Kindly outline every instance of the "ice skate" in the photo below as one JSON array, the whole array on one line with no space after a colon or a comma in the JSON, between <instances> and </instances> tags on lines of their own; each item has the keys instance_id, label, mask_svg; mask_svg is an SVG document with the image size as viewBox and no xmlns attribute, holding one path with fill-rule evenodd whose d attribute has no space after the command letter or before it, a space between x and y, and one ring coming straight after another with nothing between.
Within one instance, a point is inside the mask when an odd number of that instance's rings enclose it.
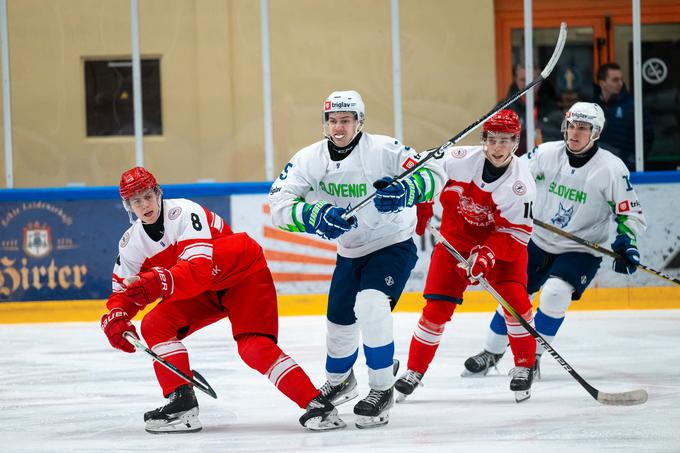
<instances>
[{"instance_id":1,"label":"ice skate","mask_svg":"<svg viewBox=\"0 0 680 453\"><path fill-rule=\"evenodd\" d=\"M509 372L512 377L510 384L510 390L515 391L515 399L518 404L530 398L530 393L534 372L534 368L524 367L515 367Z\"/></svg>"},{"instance_id":2,"label":"ice skate","mask_svg":"<svg viewBox=\"0 0 680 453\"><path fill-rule=\"evenodd\" d=\"M496 366L499 360L503 357L504 353L496 354L483 350L482 352L470 357L465 361L464 366L465 367L461 375L462 377L475 376L483 377L487 375L492 366L498 373L498 370Z\"/></svg>"},{"instance_id":3,"label":"ice skate","mask_svg":"<svg viewBox=\"0 0 680 453\"><path fill-rule=\"evenodd\" d=\"M355 422L356 428L371 428L387 424L389 420L389 410L393 405L393 387L383 391L371 389L367 397L357 403L354 408L354 412L356 416Z\"/></svg>"},{"instance_id":4,"label":"ice skate","mask_svg":"<svg viewBox=\"0 0 680 453\"><path fill-rule=\"evenodd\" d=\"M315 431L321 431L337 429L346 427L345 422L339 418L337 410L329 400L320 394L309 403L304 414L299 419L301 425L310 430Z\"/></svg>"},{"instance_id":5,"label":"ice skate","mask_svg":"<svg viewBox=\"0 0 680 453\"><path fill-rule=\"evenodd\" d=\"M358 397L357 382L352 369L347 378L337 385L333 385L327 380L319 390L322 396L329 400L334 406L336 406Z\"/></svg>"},{"instance_id":6,"label":"ice skate","mask_svg":"<svg viewBox=\"0 0 680 453\"><path fill-rule=\"evenodd\" d=\"M395 382L394 387L397 392L396 398L396 402L399 403L405 400L407 396L411 395L417 387L422 385L423 374L412 370L408 370Z\"/></svg>"},{"instance_id":7,"label":"ice skate","mask_svg":"<svg viewBox=\"0 0 680 453\"><path fill-rule=\"evenodd\" d=\"M183 433L196 432L201 430L202 426L198 418L199 409L196 397L193 388L188 385L182 385L176 389L171 393L167 397L169 401L166 405L154 410L144 413L144 420L146 423L145 430L150 433L154 434L167 433Z\"/></svg>"}]
</instances>

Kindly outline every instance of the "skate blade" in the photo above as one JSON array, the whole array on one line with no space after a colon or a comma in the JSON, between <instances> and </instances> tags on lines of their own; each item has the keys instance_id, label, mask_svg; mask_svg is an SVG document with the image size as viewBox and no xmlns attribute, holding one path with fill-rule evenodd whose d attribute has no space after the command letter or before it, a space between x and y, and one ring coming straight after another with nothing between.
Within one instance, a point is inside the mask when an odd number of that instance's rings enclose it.
<instances>
[{"instance_id":1,"label":"skate blade","mask_svg":"<svg viewBox=\"0 0 680 453\"><path fill-rule=\"evenodd\" d=\"M466 368L464 368L464 369L461 373L461 377L482 377L486 376L489 372L490 369L488 368L485 370L476 373L471 371Z\"/></svg>"},{"instance_id":2,"label":"skate blade","mask_svg":"<svg viewBox=\"0 0 680 453\"><path fill-rule=\"evenodd\" d=\"M358 390L355 386L352 390L340 396L334 400L332 402L333 405L337 407L337 406L342 404L355 398L359 395Z\"/></svg>"},{"instance_id":3,"label":"skate blade","mask_svg":"<svg viewBox=\"0 0 680 453\"><path fill-rule=\"evenodd\" d=\"M376 417L356 415L355 422L355 426L360 429L367 429L374 428L379 426L386 425L389 421L389 412L386 411Z\"/></svg>"},{"instance_id":4,"label":"skate blade","mask_svg":"<svg viewBox=\"0 0 680 453\"><path fill-rule=\"evenodd\" d=\"M192 433L200 431L203 427L198 418L198 408L194 408L173 418L166 420L150 420L146 422L145 430L152 434Z\"/></svg>"},{"instance_id":5,"label":"skate blade","mask_svg":"<svg viewBox=\"0 0 680 453\"><path fill-rule=\"evenodd\" d=\"M395 401L396 403L400 403L406 400L406 398L410 395L407 395L395 390L396 396Z\"/></svg>"},{"instance_id":6,"label":"skate blade","mask_svg":"<svg viewBox=\"0 0 680 453\"><path fill-rule=\"evenodd\" d=\"M520 391L515 391L515 402L520 403L529 399L531 395L529 390L524 390Z\"/></svg>"},{"instance_id":7,"label":"skate blade","mask_svg":"<svg viewBox=\"0 0 680 453\"><path fill-rule=\"evenodd\" d=\"M312 431L325 431L344 428L348 425L336 414L329 414L325 419L322 417L315 417L311 418L306 422L304 426L308 429Z\"/></svg>"}]
</instances>

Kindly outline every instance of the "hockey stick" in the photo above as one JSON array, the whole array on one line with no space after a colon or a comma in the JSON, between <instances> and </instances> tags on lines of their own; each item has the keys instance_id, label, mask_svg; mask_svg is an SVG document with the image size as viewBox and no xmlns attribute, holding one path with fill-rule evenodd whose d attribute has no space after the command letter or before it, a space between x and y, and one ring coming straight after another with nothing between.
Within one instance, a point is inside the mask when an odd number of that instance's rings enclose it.
<instances>
[{"instance_id":1,"label":"hockey stick","mask_svg":"<svg viewBox=\"0 0 680 453\"><path fill-rule=\"evenodd\" d=\"M547 230L585 246L603 254L611 257L615 259L622 257L617 253L601 246L596 243L583 239L568 232L562 230L550 224L534 219L533 223ZM665 280L680 285L680 279L675 278L645 265L638 263L637 262L636 267Z\"/></svg>"},{"instance_id":2,"label":"hockey stick","mask_svg":"<svg viewBox=\"0 0 680 453\"><path fill-rule=\"evenodd\" d=\"M529 323L520 316L517 312L493 287L484 277L478 277L478 282L485 289L536 339L537 343L541 345L593 398L602 404L609 405L638 405L646 402L648 398L647 392L642 389L616 393L607 393L599 391L583 379L548 343ZM431 225L428 225L428 229L433 235L436 241L441 244L462 264L469 267L470 265L467 261L443 236L438 229Z\"/></svg>"},{"instance_id":3,"label":"hockey stick","mask_svg":"<svg viewBox=\"0 0 680 453\"><path fill-rule=\"evenodd\" d=\"M176 367L159 356L140 341L136 336L129 332L124 332L122 336L136 348L145 352L151 356L157 362L184 380L205 393L214 398L217 399L217 394L200 373L194 370L191 371L195 376L196 379L192 378Z\"/></svg>"},{"instance_id":4,"label":"hockey stick","mask_svg":"<svg viewBox=\"0 0 680 453\"><path fill-rule=\"evenodd\" d=\"M559 59L565 45L567 34L567 25L563 21L560 26L560 30L556 46L550 59L543 70L537 78L530 83L522 90L510 96L498 104L485 115L477 120L439 147L428 150L428 154L421 160L399 175L395 177L390 181L385 183L382 188L387 187L403 179L421 167L432 158L441 159L448 148L457 143L499 111L507 107L549 76ZM376 196L375 192L341 215L345 220L349 219L353 214L364 207Z\"/></svg>"}]
</instances>

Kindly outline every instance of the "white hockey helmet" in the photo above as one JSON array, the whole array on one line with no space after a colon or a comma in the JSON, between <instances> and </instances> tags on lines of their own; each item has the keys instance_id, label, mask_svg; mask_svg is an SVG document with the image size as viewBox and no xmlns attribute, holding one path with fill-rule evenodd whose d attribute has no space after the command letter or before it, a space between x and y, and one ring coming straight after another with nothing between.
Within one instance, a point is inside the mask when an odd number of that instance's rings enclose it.
<instances>
[{"instance_id":1,"label":"white hockey helmet","mask_svg":"<svg viewBox=\"0 0 680 453\"><path fill-rule=\"evenodd\" d=\"M330 135L327 129L327 124L330 113L337 112L349 112L353 113L358 122L357 128L354 135L358 134L363 127L365 118L365 108L364 103L359 93L353 90L346 91L334 91L328 96L324 102L322 116L322 120L324 131L324 136L329 137Z\"/></svg>"},{"instance_id":2,"label":"white hockey helmet","mask_svg":"<svg viewBox=\"0 0 680 453\"><path fill-rule=\"evenodd\" d=\"M567 123L586 123L591 125L591 134L590 141L591 143L597 140L600 136L605 124L605 117L602 109L597 103L580 102L576 102L567 112L562 123L561 130L566 140Z\"/></svg>"}]
</instances>

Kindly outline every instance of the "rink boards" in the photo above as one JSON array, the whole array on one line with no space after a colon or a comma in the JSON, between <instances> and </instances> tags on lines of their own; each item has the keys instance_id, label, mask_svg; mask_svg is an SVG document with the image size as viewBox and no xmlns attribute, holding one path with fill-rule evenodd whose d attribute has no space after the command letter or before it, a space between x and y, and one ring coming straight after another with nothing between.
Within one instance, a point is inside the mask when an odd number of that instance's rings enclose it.
<instances>
[{"instance_id":1,"label":"rink boards","mask_svg":"<svg viewBox=\"0 0 680 453\"><path fill-rule=\"evenodd\" d=\"M644 287L640 288L593 288L586 291L582 299L572 304L569 310L615 310L676 309L680 308L680 287ZM77 322L98 321L105 310L105 300L76 300L72 301L48 301L4 303L0 304L0 323L65 322ZM279 295L279 315L286 316L321 315L326 313L327 295L309 294L307 295ZM496 308L497 304L488 293L477 291L470 291L465 294L464 303L455 310L459 312L490 312ZM420 312L425 303L420 293L411 292L403 294L395 310L399 312ZM134 319L139 319L154 305L151 305Z\"/></svg>"},{"instance_id":2,"label":"rink boards","mask_svg":"<svg viewBox=\"0 0 680 453\"><path fill-rule=\"evenodd\" d=\"M77 189L30 189L0 190L0 323L67 321L90 321L99 319L110 291L111 271L121 234L130 225L114 187ZM311 235L285 232L272 226L267 199L268 183L168 185L164 188L167 198L190 198L218 213L237 231L245 231L262 245L277 287L280 315L312 315L325 313L327 294L335 262L336 244ZM680 171L632 175L650 227L639 242L642 263L676 278L680 275ZM631 277L613 273L610 259L605 257L599 272L582 300L573 304L575 310L680 308L680 287L671 285L656 276L639 271ZM397 311L420 311L424 302L420 293L424 285L433 245L433 238L427 234L423 237L415 237L419 258L397 307ZM474 289L467 292L459 311L492 311L496 304L487 294ZM434 225L439 223L439 213L435 212Z\"/></svg>"}]
</instances>

